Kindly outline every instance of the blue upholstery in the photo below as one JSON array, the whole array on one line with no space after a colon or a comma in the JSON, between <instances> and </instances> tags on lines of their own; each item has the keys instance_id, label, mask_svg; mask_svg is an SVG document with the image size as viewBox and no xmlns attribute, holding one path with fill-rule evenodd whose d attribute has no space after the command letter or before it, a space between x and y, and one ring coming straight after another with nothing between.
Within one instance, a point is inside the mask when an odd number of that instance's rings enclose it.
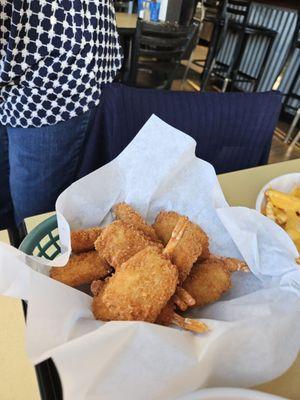
<instances>
[{"instance_id":1,"label":"blue upholstery","mask_svg":"<svg viewBox=\"0 0 300 400\"><path fill-rule=\"evenodd\" d=\"M215 168L217 173L227 172L261 165L267 162L273 133L281 106L281 96L278 92L256 93L200 93L178 92L131 88L118 84L109 84L104 87L100 106L96 107L91 114L87 128L87 138L81 149L81 164L74 179L78 179L115 158L129 143L152 114L154 113L168 123L193 137L197 142L196 156L210 162ZM35 201L25 207L17 222L28 216L54 209L54 197L52 205L40 196L38 202L38 207L34 207ZM9 193L2 192L3 203L0 209L0 228L5 228L14 222L9 209ZM57 184L61 184L62 180L57 174Z\"/></svg>"},{"instance_id":2,"label":"blue upholstery","mask_svg":"<svg viewBox=\"0 0 300 400\"><path fill-rule=\"evenodd\" d=\"M215 168L217 173L221 173L253 167L267 163L272 137L278 118L281 106L281 94L277 92L255 93L200 93L165 91L149 89L139 89L126 86L116 83L104 86L101 109L101 116L98 116L98 130L101 123L101 135L91 141L90 149L95 151L95 147L99 149L99 156L98 160L102 165L116 157L134 137L150 116L154 113L166 122L193 137L197 142L196 152L197 156L211 163Z\"/></svg>"}]
</instances>

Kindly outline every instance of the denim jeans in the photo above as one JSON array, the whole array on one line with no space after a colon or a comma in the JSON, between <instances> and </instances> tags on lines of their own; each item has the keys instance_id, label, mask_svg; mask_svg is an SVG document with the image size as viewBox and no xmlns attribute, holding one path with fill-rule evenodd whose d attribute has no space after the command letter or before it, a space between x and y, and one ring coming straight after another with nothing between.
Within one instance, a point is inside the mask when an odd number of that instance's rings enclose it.
<instances>
[{"instance_id":1,"label":"denim jeans","mask_svg":"<svg viewBox=\"0 0 300 400\"><path fill-rule=\"evenodd\" d=\"M13 224L21 222L24 218L37 214L54 210L56 200L59 194L73 182L76 178L88 132L89 123L94 114L95 110L91 110L86 113L60 124L38 128L15 128L0 126L0 229L5 229Z\"/></svg>"}]
</instances>

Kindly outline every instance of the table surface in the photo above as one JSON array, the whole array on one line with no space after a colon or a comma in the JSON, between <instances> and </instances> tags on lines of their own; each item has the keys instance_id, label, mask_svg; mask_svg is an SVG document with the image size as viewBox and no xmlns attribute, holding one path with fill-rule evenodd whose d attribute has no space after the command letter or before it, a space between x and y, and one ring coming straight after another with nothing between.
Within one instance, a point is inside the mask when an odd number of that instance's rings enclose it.
<instances>
[{"instance_id":1,"label":"table surface","mask_svg":"<svg viewBox=\"0 0 300 400\"><path fill-rule=\"evenodd\" d=\"M122 30L125 29L133 30L136 28L137 20L137 14L132 14L124 13L118 12L120 13L116 13L116 17L117 27Z\"/></svg>"},{"instance_id":2,"label":"table surface","mask_svg":"<svg viewBox=\"0 0 300 400\"><path fill-rule=\"evenodd\" d=\"M0 296L0 319L1 323L0 336L0 400L37 400L40 398L34 371L25 353L24 343L25 325L20 301ZM234 206L240 205L254 208L256 197L262 186L275 177L287 173L300 171L300 159L231 173L220 175L219 180L228 203ZM256 389L288 398L292 400L300 400L300 381L299 377L300 369L300 355L291 368L283 375L275 380L259 386ZM53 213L50 213L30 218L26 220L28 231L32 229L38 224ZM0 240L7 241L7 237L4 232L0 232Z\"/></svg>"}]
</instances>

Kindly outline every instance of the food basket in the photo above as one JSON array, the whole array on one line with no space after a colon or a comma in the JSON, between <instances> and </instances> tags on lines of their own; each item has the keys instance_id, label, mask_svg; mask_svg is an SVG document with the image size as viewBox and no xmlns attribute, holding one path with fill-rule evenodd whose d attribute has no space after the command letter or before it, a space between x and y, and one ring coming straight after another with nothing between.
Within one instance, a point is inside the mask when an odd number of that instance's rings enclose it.
<instances>
[{"instance_id":1,"label":"food basket","mask_svg":"<svg viewBox=\"0 0 300 400\"><path fill-rule=\"evenodd\" d=\"M24 239L20 246L20 250L29 255L33 255L42 257L43 256L48 259L53 259L60 254L59 236L58 232L56 215L54 215L44 221L34 228ZM38 381L41 398L43 400L61 400L63 399L61 382L56 368L51 358L35 366ZM25 317L26 319L26 312L27 304L23 300L23 308Z\"/></svg>"}]
</instances>

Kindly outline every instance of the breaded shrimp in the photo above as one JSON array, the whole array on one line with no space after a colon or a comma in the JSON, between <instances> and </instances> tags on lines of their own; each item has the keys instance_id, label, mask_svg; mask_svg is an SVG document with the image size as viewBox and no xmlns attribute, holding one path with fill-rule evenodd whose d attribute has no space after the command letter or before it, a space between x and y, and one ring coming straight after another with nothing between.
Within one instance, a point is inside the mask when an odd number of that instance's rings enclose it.
<instances>
[{"instance_id":1,"label":"breaded shrimp","mask_svg":"<svg viewBox=\"0 0 300 400\"><path fill-rule=\"evenodd\" d=\"M75 253L79 253L91 250L94 250L94 243L96 240L100 235L102 231L102 228L98 227L93 227L91 228L74 231L71 232L71 244L72 252Z\"/></svg>"},{"instance_id":2,"label":"breaded shrimp","mask_svg":"<svg viewBox=\"0 0 300 400\"><path fill-rule=\"evenodd\" d=\"M207 305L217 301L223 294L231 288L231 273L238 270L247 271L248 269L245 263L237 259L221 257L222 258L211 257L203 262L197 262L193 267L188 277L183 284L183 288L196 300L194 307L199 307Z\"/></svg>"},{"instance_id":3,"label":"breaded shrimp","mask_svg":"<svg viewBox=\"0 0 300 400\"><path fill-rule=\"evenodd\" d=\"M189 330L198 333L203 333L208 331L208 326L203 322L188 318L185 318L175 313L173 305L169 302L162 310L157 319L156 323L164 325L175 325L180 327L186 330Z\"/></svg>"},{"instance_id":4,"label":"breaded shrimp","mask_svg":"<svg viewBox=\"0 0 300 400\"><path fill-rule=\"evenodd\" d=\"M95 280L104 278L111 272L111 268L105 260L94 250L93 251L85 252L84 253L71 255L71 256L67 264L63 267L52 267L50 271L50 277L63 283L70 286L75 287L85 284L89 284Z\"/></svg>"},{"instance_id":5,"label":"breaded shrimp","mask_svg":"<svg viewBox=\"0 0 300 400\"><path fill-rule=\"evenodd\" d=\"M211 260L218 260L223 262L224 268L228 271L232 273L233 272L239 271L248 272L250 271L249 268L245 262L241 260L234 258L227 257L223 257L211 256Z\"/></svg>"},{"instance_id":6,"label":"breaded shrimp","mask_svg":"<svg viewBox=\"0 0 300 400\"><path fill-rule=\"evenodd\" d=\"M118 204L114 206L113 210L116 218L134 226L137 229L143 232L149 238L154 241L159 241L154 229L151 225L147 224L140 214L129 205L123 202Z\"/></svg>"},{"instance_id":7,"label":"breaded shrimp","mask_svg":"<svg viewBox=\"0 0 300 400\"><path fill-rule=\"evenodd\" d=\"M175 294L171 297L171 302L175 304L180 311L185 311L196 303L195 299L184 289L180 286L177 286L177 288Z\"/></svg>"},{"instance_id":8,"label":"breaded shrimp","mask_svg":"<svg viewBox=\"0 0 300 400\"><path fill-rule=\"evenodd\" d=\"M164 256L159 248L149 246L137 253L126 262L119 267L114 275L107 280L103 285L93 284L93 291L97 293L93 301L93 311L95 318L106 321L115 320L136 320L150 322L155 322L162 309L167 303L175 291L178 279L178 273L177 269L166 256Z\"/></svg>"},{"instance_id":9,"label":"breaded shrimp","mask_svg":"<svg viewBox=\"0 0 300 400\"><path fill-rule=\"evenodd\" d=\"M163 251L163 254L172 259L175 251L183 236L185 231L189 225L189 221L187 217L180 216L173 230L170 238L166 246ZM169 303L173 305L173 304L177 306L181 311L185 311L188 307L194 305L195 301L189 293L179 286L177 286L175 294L172 297Z\"/></svg>"},{"instance_id":10,"label":"breaded shrimp","mask_svg":"<svg viewBox=\"0 0 300 400\"><path fill-rule=\"evenodd\" d=\"M176 247L171 259L174 264L178 267L179 273L179 283L181 284L188 276L193 265L203 253L203 248L205 252L207 252L208 246L208 240L207 236L199 226L188 220L188 225L185 230L181 239ZM160 212L157 217L153 226L158 236L163 242L166 245L170 239L173 231L181 215L175 212Z\"/></svg>"},{"instance_id":11,"label":"breaded shrimp","mask_svg":"<svg viewBox=\"0 0 300 400\"><path fill-rule=\"evenodd\" d=\"M120 267L122 263L126 262L131 257L146 247L150 245L154 244L151 240L140 231L136 229L131 225L125 222L118 220L109 225L103 229L102 233L95 243L95 248L106 261L116 269Z\"/></svg>"}]
</instances>

